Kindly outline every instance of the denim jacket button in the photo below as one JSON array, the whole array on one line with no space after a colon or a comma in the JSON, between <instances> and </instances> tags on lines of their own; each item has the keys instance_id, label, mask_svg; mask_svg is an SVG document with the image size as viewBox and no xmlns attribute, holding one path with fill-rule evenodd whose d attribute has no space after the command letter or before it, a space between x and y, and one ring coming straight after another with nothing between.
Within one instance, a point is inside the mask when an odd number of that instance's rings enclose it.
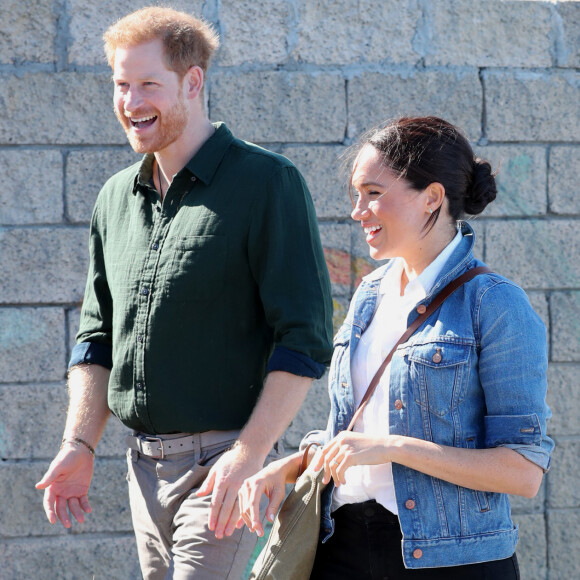
<instances>
[{"instance_id":1,"label":"denim jacket button","mask_svg":"<svg viewBox=\"0 0 580 580\"><path fill-rule=\"evenodd\" d=\"M437 352L433 355L432 360L436 364L441 362L442 358L442 356L439 351L441 349L437 349Z\"/></svg>"},{"instance_id":2,"label":"denim jacket button","mask_svg":"<svg viewBox=\"0 0 580 580\"><path fill-rule=\"evenodd\" d=\"M395 409L400 410L403 408L403 404L401 400L399 399L397 399L394 403L394 405Z\"/></svg>"},{"instance_id":3,"label":"denim jacket button","mask_svg":"<svg viewBox=\"0 0 580 580\"><path fill-rule=\"evenodd\" d=\"M413 556L415 559L419 559L422 557L423 553L421 549L415 549L413 552Z\"/></svg>"},{"instance_id":4,"label":"denim jacket button","mask_svg":"<svg viewBox=\"0 0 580 580\"><path fill-rule=\"evenodd\" d=\"M420 304L416 309L419 314L422 314L426 312L427 308L424 304Z\"/></svg>"},{"instance_id":5,"label":"denim jacket button","mask_svg":"<svg viewBox=\"0 0 580 580\"><path fill-rule=\"evenodd\" d=\"M411 499L408 499L405 503L405 507L410 510L414 509L416 505L415 501Z\"/></svg>"}]
</instances>

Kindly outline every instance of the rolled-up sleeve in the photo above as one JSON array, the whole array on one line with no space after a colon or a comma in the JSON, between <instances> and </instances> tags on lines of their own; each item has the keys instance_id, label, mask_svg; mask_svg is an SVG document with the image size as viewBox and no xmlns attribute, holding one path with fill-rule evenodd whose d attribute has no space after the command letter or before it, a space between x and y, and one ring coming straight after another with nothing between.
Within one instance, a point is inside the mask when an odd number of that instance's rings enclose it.
<instances>
[{"instance_id":1,"label":"rolled-up sleeve","mask_svg":"<svg viewBox=\"0 0 580 580\"><path fill-rule=\"evenodd\" d=\"M547 472L550 462L550 456L543 445L540 418L537 414L509 416L485 416L486 447L493 447L504 446L513 449L531 461L535 463Z\"/></svg>"},{"instance_id":2,"label":"rolled-up sleeve","mask_svg":"<svg viewBox=\"0 0 580 580\"><path fill-rule=\"evenodd\" d=\"M324 364L318 363L309 357L301 353L278 346L277 345L268 363L267 368L267 372L279 370L291 373L295 375L317 379L321 378L327 368Z\"/></svg>"},{"instance_id":3,"label":"rolled-up sleeve","mask_svg":"<svg viewBox=\"0 0 580 580\"><path fill-rule=\"evenodd\" d=\"M79 327L76 337L77 343L73 349L69 363L69 368L79 364L98 364L107 368L112 369L112 317L113 313L112 300L108 285L105 265L103 243L101 235L99 205L97 200L91 223L89 245L89 265Z\"/></svg>"},{"instance_id":4,"label":"rolled-up sleeve","mask_svg":"<svg viewBox=\"0 0 580 580\"><path fill-rule=\"evenodd\" d=\"M547 421L552 414L546 402L547 384L547 343L545 326L532 308L523 290L510 283L500 282L485 291L481 298L477 315L480 338L479 375L485 394L487 414L484 420L485 430L485 443L487 447L509 447L545 470L549 470L551 453L555 443L547 434Z\"/></svg>"},{"instance_id":5,"label":"rolled-up sleeve","mask_svg":"<svg viewBox=\"0 0 580 580\"><path fill-rule=\"evenodd\" d=\"M73 347L68 367L69 369L80 364L97 364L110 370L112 367L112 348L110 345L91 342L82 342Z\"/></svg>"},{"instance_id":6,"label":"rolled-up sleeve","mask_svg":"<svg viewBox=\"0 0 580 580\"><path fill-rule=\"evenodd\" d=\"M270 178L263 196L259 196L252 208L252 222L250 227L248 243L250 266L258 287L268 326L273 330L274 348L267 370L284 370L291 373L316 378L322 376L325 366L329 363L332 352L332 303L329 277L322 249L314 207L306 185L297 169L290 164L279 168Z\"/></svg>"}]
</instances>

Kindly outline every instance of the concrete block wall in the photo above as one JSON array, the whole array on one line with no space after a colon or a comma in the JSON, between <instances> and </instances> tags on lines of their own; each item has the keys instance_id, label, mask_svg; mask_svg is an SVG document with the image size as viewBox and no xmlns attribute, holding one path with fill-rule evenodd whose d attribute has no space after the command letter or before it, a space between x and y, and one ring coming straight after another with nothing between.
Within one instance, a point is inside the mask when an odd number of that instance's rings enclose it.
<instances>
[{"instance_id":1,"label":"concrete block wall","mask_svg":"<svg viewBox=\"0 0 580 580\"><path fill-rule=\"evenodd\" d=\"M338 171L340 155L361 132L384 119L401 114L439 114L464 128L478 152L499 167L500 194L496 204L474 222L478 237L478 253L491 267L522 284L547 327L550 352L549 399L554 415L548 429L557 442L552 468L535 500L513 499L513 513L520 526L519 554L523 579L552 580L580 577L580 462L580 274L580 195L580 5L579 1L361 0L177 0L174 5L205 17L219 29L223 44L208 76L207 97L211 119L226 121L237 135L283 153L299 165L313 193L333 286L336 325L344 315L358 279L373 268L358 227L351 223L345 181ZM85 524L68 531L47 524L35 485L58 448L66 409L65 369L76 329L87 264L87 228L93 201L106 177L136 159L111 111L110 73L102 55L100 35L113 20L147 3L142 0L37 0L33 3L3 0L0 24L0 166L4 171L0 208L0 487L5 498L0 507L0 577L17 580L39 574L48 579L131 579L139 577L125 488L122 427L112 420L98 449L91 499L94 510ZM328 405L324 379L316 383L302 411L286 434L287 447L296 447L304 431L324 424Z\"/></svg>"}]
</instances>

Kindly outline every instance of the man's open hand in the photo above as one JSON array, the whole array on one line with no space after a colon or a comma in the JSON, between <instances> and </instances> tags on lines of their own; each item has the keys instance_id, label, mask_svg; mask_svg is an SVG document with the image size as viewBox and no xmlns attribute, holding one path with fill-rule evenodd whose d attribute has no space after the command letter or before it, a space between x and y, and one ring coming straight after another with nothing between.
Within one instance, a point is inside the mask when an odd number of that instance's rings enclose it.
<instances>
[{"instance_id":1,"label":"man's open hand","mask_svg":"<svg viewBox=\"0 0 580 580\"><path fill-rule=\"evenodd\" d=\"M41 481L36 484L36 489L45 490L43 504L45 512L50 523L54 524L59 520L65 528L71 528L71 519L69 513L80 523L84 522L84 514L92 512L88 499L88 492L93 472L93 458L87 449L72 446L65 444L53 461Z\"/></svg>"},{"instance_id":2,"label":"man's open hand","mask_svg":"<svg viewBox=\"0 0 580 580\"><path fill-rule=\"evenodd\" d=\"M197 496L206 496L212 493L211 505L208 523L210 530L215 531L216 538L221 538L225 535L229 536L233 533L240 518L240 512L238 502L238 492L244 481L259 471L263 464L263 460L254 456L242 445L236 444L233 448L223 454L211 469L205 481L197 492Z\"/></svg>"}]
</instances>

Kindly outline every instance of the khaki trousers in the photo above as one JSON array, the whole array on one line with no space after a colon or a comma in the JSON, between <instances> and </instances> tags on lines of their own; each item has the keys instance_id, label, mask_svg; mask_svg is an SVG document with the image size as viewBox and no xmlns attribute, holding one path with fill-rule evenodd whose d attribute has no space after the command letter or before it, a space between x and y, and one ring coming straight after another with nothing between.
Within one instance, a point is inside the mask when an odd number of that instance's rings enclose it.
<instances>
[{"instance_id":1,"label":"khaki trousers","mask_svg":"<svg viewBox=\"0 0 580 580\"><path fill-rule=\"evenodd\" d=\"M202 447L201 443L191 452L174 454L161 459L154 459L129 448L127 455L128 461L128 480L131 511L141 569L145 580L240 580L257 541L256 535L249 532L245 526L228 537L218 540L207 525L211 496L198 498L195 494L219 457L233 445L239 433L230 431L224 432L211 432L212 444ZM160 436L165 440L184 436L180 434ZM278 453L273 451L266 462L278 458Z\"/></svg>"}]
</instances>

